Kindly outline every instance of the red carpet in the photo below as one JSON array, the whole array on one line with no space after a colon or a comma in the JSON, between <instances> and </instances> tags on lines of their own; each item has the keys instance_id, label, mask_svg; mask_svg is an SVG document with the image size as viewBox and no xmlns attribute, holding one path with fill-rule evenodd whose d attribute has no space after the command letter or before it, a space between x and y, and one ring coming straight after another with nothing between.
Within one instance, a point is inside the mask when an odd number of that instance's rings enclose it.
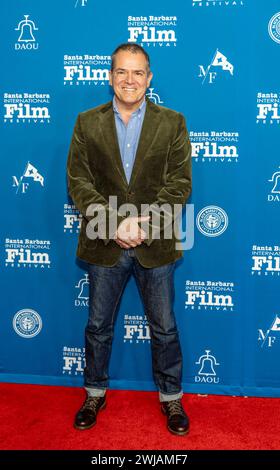
<instances>
[{"instance_id":1,"label":"red carpet","mask_svg":"<svg viewBox=\"0 0 280 470\"><path fill-rule=\"evenodd\" d=\"M149 392L108 391L107 408L99 413L97 425L88 431L78 431L73 428L73 417L83 401L84 395L83 389L62 387L9 384L1 383L0 388L1 401L0 432L0 450L68 450L72 449L89 450L154 450L199 449L203 450L222 449L230 450L265 449L279 449L280 421L280 399L231 397L214 395L206 397L195 395L185 395L183 401L191 421L191 429L189 434L183 437L172 436L166 428L166 420L159 407L157 393Z\"/></svg>"}]
</instances>

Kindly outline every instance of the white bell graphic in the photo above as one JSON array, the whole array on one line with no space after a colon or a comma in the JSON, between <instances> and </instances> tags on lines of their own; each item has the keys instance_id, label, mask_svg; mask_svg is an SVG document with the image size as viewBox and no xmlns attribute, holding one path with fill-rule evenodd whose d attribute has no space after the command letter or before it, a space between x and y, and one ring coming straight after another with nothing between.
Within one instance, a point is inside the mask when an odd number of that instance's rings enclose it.
<instances>
[{"instance_id":1,"label":"white bell graphic","mask_svg":"<svg viewBox=\"0 0 280 470\"><path fill-rule=\"evenodd\" d=\"M198 374L202 375L211 376L215 376L216 374L215 370L214 369L214 365L219 365L216 360L214 356L210 355L209 356L210 350L206 350L206 355L201 356L196 364L201 364L201 367Z\"/></svg>"},{"instance_id":2,"label":"white bell graphic","mask_svg":"<svg viewBox=\"0 0 280 470\"><path fill-rule=\"evenodd\" d=\"M37 30L39 29L35 27L34 21L28 20L29 15L24 15L26 19L21 21L16 29L21 31L18 41L21 42L35 42L35 39L33 35L33 30Z\"/></svg>"},{"instance_id":3,"label":"white bell graphic","mask_svg":"<svg viewBox=\"0 0 280 470\"><path fill-rule=\"evenodd\" d=\"M80 290L78 297L79 299L83 299L88 300L89 297L88 292L89 281L88 278L88 274L85 274L85 277L81 279L80 280L78 284L75 287L79 288Z\"/></svg>"},{"instance_id":4,"label":"white bell graphic","mask_svg":"<svg viewBox=\"0 0 280 470\"><path fill-rule=\"evenodd\" d=\"M213 361L209 358L204 358L202 361L202 365L200 370L199 373L199 374L206 375L216 375L216 374L213 367Z\"/></svg>"},{"instance_id":5,"label":"white bell graphic","mask_svg":"<svg viewBox=\"0 0 280 470\"><path fill-rule=\"evenodd\" d=\"M271 189L271 193L280 193L280 171L276 172L275 172L272 177L269 181L270 182L274 182L274 186L272 190Z\"/></svg>"}]
</instances>

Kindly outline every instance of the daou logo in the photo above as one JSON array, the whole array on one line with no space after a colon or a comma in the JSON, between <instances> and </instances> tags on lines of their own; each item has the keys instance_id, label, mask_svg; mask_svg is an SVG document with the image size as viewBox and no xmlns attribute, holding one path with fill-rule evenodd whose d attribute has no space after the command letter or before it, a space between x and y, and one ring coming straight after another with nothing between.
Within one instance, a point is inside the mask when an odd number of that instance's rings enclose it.
<instances>
[{"instance_id":1,"label":"daou logo","mask_svg":"<svg viewBox=\"0 0 280 470\"><path fill-rule=\"evenodd\" d=\"M15 45L15 50L34 50L38 49L38 44L34 36L34 31L38 31L38 29L33 21L29 19L29 15L24 15L24 20L21 20L18 24L17 28L15 28L15 30L20 32L17 42Z\"/></svg>"},{"instance_id":2,"label":"daou logo","mask_svg":"<svg viewBox=\"0 0 280 470\"><path fill-rule=\"evenodd\" d=\"M209 354L211 350L205 350L206 354L202 355L196 363L196 364L200 365L200 369L197 376L195 378L195 382L206 383L219 383L219 379L216 372L215 367L220 365L214 356Z\"/></svg>"}]
</instances>

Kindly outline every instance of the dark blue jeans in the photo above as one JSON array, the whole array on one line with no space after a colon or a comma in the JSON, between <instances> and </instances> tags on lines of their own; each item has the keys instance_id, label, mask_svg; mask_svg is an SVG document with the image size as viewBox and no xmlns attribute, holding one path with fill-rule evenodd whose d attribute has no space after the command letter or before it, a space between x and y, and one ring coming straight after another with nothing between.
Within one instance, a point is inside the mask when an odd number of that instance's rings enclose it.
<instances>
[{"instance_id":1,"label":"dark blue jeans","mask_svg":"<svg viewBox=\"0 0 280 470\"><path fill-rule=\"evenodd\" d=\"M151 339L153 374L155 383L160 393L160 401L167 401L182 397L181 381L182 371L182 356L176 323L173 310L174 290L174 274L175 262L155 268L146 268L142 267L135 256L134 249L124 249L117 264L112 267L106 267L88 264L90 284L89 305L89 317L85 332L85 342L86 364L84 375L85 388L91 396L103 396L109 384L108 370L112 343L116 310L126 283L130 275L134 275L140 292L150 329Z\"/></svg>"}]
</instances>

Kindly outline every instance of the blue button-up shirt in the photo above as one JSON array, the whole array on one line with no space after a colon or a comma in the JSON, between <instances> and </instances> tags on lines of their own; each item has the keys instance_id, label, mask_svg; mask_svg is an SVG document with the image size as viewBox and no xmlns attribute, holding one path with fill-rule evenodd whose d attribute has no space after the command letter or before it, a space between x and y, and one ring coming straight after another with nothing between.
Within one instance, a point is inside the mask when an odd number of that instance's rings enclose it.
<instances>
[{"instance_id":1,"label":"blue button-up shirt","mask_svg":"<svg viewBox=\"0 0 280 470\"><path fill-rule=\"evenodd\" d=\"M123 121L120 113L118 110L115 97L113 99L113 106L114 114L119 146L123 165L127 181L129 183L133 167L141 131L145 113L146 107L146 100L143 101L138 109L132 113L127 126Z\"/></svg>"}]
</instances>

